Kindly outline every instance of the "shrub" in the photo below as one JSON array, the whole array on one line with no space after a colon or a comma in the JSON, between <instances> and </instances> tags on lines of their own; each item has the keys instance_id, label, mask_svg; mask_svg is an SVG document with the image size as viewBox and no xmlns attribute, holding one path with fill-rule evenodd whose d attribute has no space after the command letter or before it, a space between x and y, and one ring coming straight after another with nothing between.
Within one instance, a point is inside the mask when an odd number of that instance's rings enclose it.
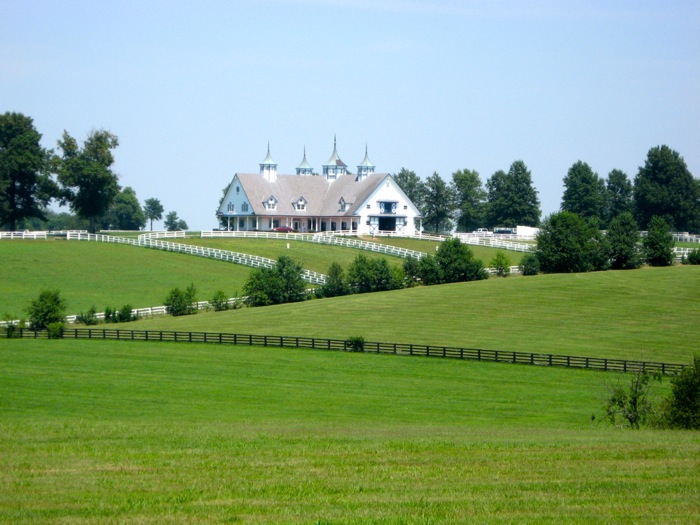
<instances>
[{"instance_id":1,"label":"shrub","mask_svg":"<svg viewBox=\"0 0 700 525\"><path fill-rule=\"evenodd\" d=\"M645 258L647 263L652 266L669 266L673 264L674 252L673 254L674 241L672 235L670 234L668 225L661 217L655 216L650 221L648 233L643 239L643 243Z\"/></svg>"},{"instance_id":2,"label":"shrub","mask_svg":"<svg viewBox=\"0 0 700 525\"><path fill-rule=\"evenodd\" d=\"M700 249L691 250L687 255L683 257L683 264L696 265L700 265Z\"/></svg>"},{"instance_id":3,"label":"shrub","mask_svg":"<svg viewBox=\"0 0 700 525\"><path fill-rule=\"evenodd\" d=\"M214 295L210 301L211 306L214 308L214 311L225 311L229 309L228 299L225 294L222 290L218 290Z\"/></svg>"},{"instance_id":4,"label":"shrub","mask_svg":"<svg viewBox=\"0 0 700 525\"><path fill-rule=\"evenodd\" d=\"M496 269L496 275L501 277L505 277L510 274L510 270L511 262L509 258L502 251L498 250L493 258L490 263L491 268Z\"/></svg>"},{"instance_id":5,"label":"shrub","mask_svg":"<svg viewBox=\"0 0 700 525\"><path fill-rule=\"evenodd\" d=\"M316 289L316 296L320 298L342 296L349 294L350 290L346 281L343 268L339 263L333 262L328 269L326 282L321 286Z\"/></svg>"},{"instance_id":6,"label":"shrub","mask_svg":"<svg viewBox=\"0 0 700 525\"><path fill-rule=\"evenodd\" d=\"M99 321L96 316L96 308L93 304L85 313L81 312L76 318L77 322L87 326L97 325Z\"/></svg>"},{"instance_id":7,"label":"shrub","mask_svg":"<svg viewBox=\"0 0 700 525\"><path fill-rule=\"evenodd\" d=\"M32 300L26 310L27 311L31 329L38 330L47 328L49 324L56 323L62 323L65 317L66 303L58 290L43 290L36 299Z\"/></svg>"},{"instance_id":8,"label":"shrub","mask_svg":"<svg viewBox=\"0 0 700 525\"><path fill-rule=\"evenodd\" d=\"M639 245L640 238L636 221L630 212L623 212L614 218L608 227L607 236L610 246L610 251L611 267L614 269L636 269L641 266L642 260Z\"/></svg>"},{"instance_id":9,"label":"shrub","mask_svg":"<svg viewBox=\"0 0 700 525\"><path fill-rule=\"evenodd\" d=\"M526 276L537 275L540 271L540 266L538 256L534 253L526 253L521 260L521 264L522 274Z\"/></svg>"},{"instance_id":10,"label":"shrub","mask_svg":"<svg viewBox=\"0 0 700 525\"><path fill-rule=\"evenodd\" d=\"M124 322L130 322L136 320L139 316L132 314L132 309L131 305L125 305L119 310L115 312L115 322L123 323Z\"/></svg>"},{"instance_id":11,"label":"shrub","mask_svg":"<svg viewBox=\"0 0 700 525\"><path fill-rule=\"evenodd\" d=\"M643 371L639 371L631 375L631 380L627 388L622 383L609 388L609 394L605 402L606 419L614 425L625 426L634 429L639 429L641 425L653 419L654 415L653 405L650 396L651 380L656 379L660 381L661 375L653 376Z\"/></svg>"},{"instance_id":12,"label":"shrub","mask_svg":"<svg viewBox=\"0 0 700 525\"><path fill-rule=\"evenodd\" d=\"M116 322L114 318L115 314L115 312L111 307L107 307L105 308L104 317L104 322L107 323Z\"/></svg>"},{"instance_id":13,"label":"shrub","mask_svg":"<svg viewBox=\"0 0 700 525\"><path fill-rule=\"evenodd\" d=\"M696 355L692 366L684 369L680 375L672 379L672 391L670 397L666 399L663 405L663 419L665 424L671 428L694 429L700 429L700 355Z\"/></svg>"},{"instance_id":14,"label":"shrub","mask_svg":"<svg viewBox=\"0 0 700 525\"><path fill-rule=\"evenodd\" d=\"M47 324L47 329L49 339L61 339L63 336L63 330L64 326L62 322L55 322Z\"/></svg>"},{"instance_id":15,"label":"shrub","mask_svg":"<svg viewBox=\"0 0 700 525\"><path fill-rule=\"evenodd\" d=\"M174 316L188 315L197 313L196 296L196 289L192 283L184 290L177 288L172 289L164 301L167 313Z\"/></svg>"},{"instance_id":16,"label":"shrub","mask_svg":"<svg viewBox=\"0 0 700 525\"><path fill-rule=\"evenodd\" d=\"M363 336L351 336L346 341L346 347L348 351L355 352L364 352L364 347L365 341Z\"/></svg>"}]
</instances>

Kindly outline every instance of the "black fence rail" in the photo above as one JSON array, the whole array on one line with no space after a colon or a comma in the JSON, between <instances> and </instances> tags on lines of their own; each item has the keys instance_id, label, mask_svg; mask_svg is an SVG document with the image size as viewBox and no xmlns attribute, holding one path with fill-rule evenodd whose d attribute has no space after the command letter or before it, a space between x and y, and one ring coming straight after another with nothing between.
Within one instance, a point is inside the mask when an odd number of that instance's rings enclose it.
<instances>
[{"instance_id":1,"label":"black fence rail","mask_svg":"<svg viewBox=\"0 0 700 525\"><path fill-rule=\"evenodd\" d=\"M575 356L467 348L445 346L361 341L356 339L330 339L306 337L224 333L111 329L65 328L56 336L63 339L114 340L162 342L208 343L326 350L446 358L554 367L589 369L602 371L659 373L665 375L677 375L689 365L683 364ZM45 339L49 338L49 332L22 328L14 330L12 337Z\"/></svg>"}]
</instances>

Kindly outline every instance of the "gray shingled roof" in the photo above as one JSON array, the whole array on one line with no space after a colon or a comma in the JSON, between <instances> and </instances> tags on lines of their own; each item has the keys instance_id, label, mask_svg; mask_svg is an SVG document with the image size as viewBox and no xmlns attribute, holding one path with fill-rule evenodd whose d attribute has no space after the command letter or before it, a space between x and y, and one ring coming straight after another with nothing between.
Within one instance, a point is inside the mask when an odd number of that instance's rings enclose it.
<instances>
[{"instance_id":1,"label":"gray shingled roof","mask_svg":"<svg viewBox=\"0 0 700 525\"><path fill-rule=\"evenodd\" d=\"M333 181L329 181L323 176L277 175L276 182L270 183L259 174L236 174L247 196L256 215L322 216L349 216L354 214L358 207L367 200L372 193L384 180L389 175L375 173L358 182L353 174L344 175ZM263 203L273 195L278 202L276 210L266 210ZM308 203L305 211L297 211L293 205L302 196ZM345 212L340 212L340 200L342 196L348 206Z\"/></svg>"}]
</instances>

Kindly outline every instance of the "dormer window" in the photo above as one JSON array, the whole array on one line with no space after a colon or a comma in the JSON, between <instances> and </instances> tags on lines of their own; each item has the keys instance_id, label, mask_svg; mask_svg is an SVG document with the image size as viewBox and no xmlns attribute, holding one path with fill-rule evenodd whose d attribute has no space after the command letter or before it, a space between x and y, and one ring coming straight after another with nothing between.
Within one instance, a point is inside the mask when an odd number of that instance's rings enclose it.
<instances>
[{"instance_id":1,"label":"dormer window","mask_svg":"<svg viewBox=\"0 0 700 525\"><path fill-rule=\"evenodd\" d=\"M298 211L302 211L306 210L307 201L302 197L301 196L298 200L293 203L294 208Z\"/></svg>"},{"instance_id":2,"label":"dormer window","mask_svg":"<svg viewBox=\"0 0 700 525\"><path fill-rule=\"evenodd\" d=\"M277 205L278 201L277 200L274 196L270 196L263 204L264 204L266 210L276 210Z\"/></svg>"}]
</instances>

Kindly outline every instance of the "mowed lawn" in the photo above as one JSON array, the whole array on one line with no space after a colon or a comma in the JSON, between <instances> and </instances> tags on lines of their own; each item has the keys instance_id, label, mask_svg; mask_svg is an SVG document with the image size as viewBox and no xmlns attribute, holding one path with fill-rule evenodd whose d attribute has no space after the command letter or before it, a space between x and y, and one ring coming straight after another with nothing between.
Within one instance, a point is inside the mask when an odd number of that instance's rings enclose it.
<instances>
[{"instance_id":1,"label":"mowed lawn","mask_svg":"<svg viewBox=\"0 0 700 525\"><path fill-rule=\"evenodd\" d=\"M157 317L132 323L128 326L140 329L200 331L315 337L342 339L360 335L370 341L410 343L655 361L690 363L700 340L700 266L676 266L668 268L649 268L627 271L492 278L482 281L308 301L300 303L215 313L203 313L185 318Z\"/></svg>"},{"instance_id":2,"label":"mowed lawn","mask_svg":"<svg viewBox=\"0 0 700 525\"><path fill-rule=\"evenodd\" d=\"M69 315L85 311L93 305L102 313L105 307L120 308L127 303L136 308L162 305L169 291L175 287L185 288L192 283L197 288L199 300L209 300L219 288L230 296L241 290L250 271L248 267L199 257L125 245L60 240L18 241L3 240L0 245L0 315L7 314L15 318L26 316L23 309L45 289L58 289L66 300Z\"/></svg>"},{"instance_id":3,"label":"mowed lawn","mask_svg":"<svg viewBox=\"0 0 700 525\"><path fill-rule=\"evenodd\" d=\"M601 422L601 404L608 385L629 379L619 374L423 358L193 344L66 341L4 340L0 346L0 523L397 523L693 523L700 512L700 436L695 432L616 430ZM668 392L668 382L657 387L658 396Z\"/></svg>"}]
</instances>

